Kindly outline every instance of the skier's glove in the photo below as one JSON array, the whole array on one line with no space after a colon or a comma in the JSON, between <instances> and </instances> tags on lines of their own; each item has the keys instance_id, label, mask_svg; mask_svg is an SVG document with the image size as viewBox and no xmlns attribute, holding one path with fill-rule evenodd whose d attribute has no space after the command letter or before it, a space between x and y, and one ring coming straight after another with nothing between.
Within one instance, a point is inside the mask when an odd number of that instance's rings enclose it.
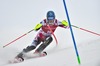
<instances>
[{"instance_id":1,"label":"skier's glove","mask_svg":"<svg viewBox=\"0 0 100 66\"><path fill-rule=\"evenodd\" d=\"M42 26L42 24L37 24L34 29L35 31L39 30Z\"/></svg>"},{"instance_id":2,"label":"skier's glove","mask_svg":"<svg viewBox=\"0 0 100 66\"><path fill-rule=\"evenodd\" d=\"M68 22L65 20L64 19L61 23L65 26L68 26Z\"/></svg>"}]
</instances>

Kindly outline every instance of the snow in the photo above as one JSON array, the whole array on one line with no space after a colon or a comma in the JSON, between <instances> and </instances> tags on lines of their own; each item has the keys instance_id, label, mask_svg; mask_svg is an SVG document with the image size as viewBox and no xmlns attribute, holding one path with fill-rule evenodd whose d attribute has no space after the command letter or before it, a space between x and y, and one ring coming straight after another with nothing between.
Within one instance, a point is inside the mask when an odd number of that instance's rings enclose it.
<instances>
[{"instance_id":1,"label":"snow","mask_svg":"<svg viewBox=\"0 0 100 66\"><path fill-rule=\"evenodd\" d=\"M77 59L73 43L69 29L59 28L58 27L55 33L56 36L58 41L58 45L56 45L56 41L54 39L53 41L45 50L48 54L47 56L38 58L34 58L23 61L25 62L14 64L8 64L7 62L15 57L22 49L31 44L32 41L37 33L37 32L34 31L24 37L20 39L8 46L4 48L2 47L6 44L27 32L32 29L33 29L35 25L45 18L46 12L49 10L54 10L56 14L56 18L60 20L68 19L66 19L66 16L62 0L56 0L58 1L51 0L49 1L45 0L39 1L41 0L32 1L34 0L0 0L0 66L29 66L27 65L32 66L79 66ZM77 1L79 0L74 1L66 0L66 1L68 8L70 19L72 24L85 29L95 32L100 34L100 22L99 24L100 18L100 10L99 6L100 6L99 2L100 2L99 0L89 0L87 1L83 0ZM100 36L95 35L90 33L73 27L73 30L80 58L81 62L81 64L80 66L100 66ZM29 53L33 53L33 50L32 52Z\"/></svg>"}]
</instances>

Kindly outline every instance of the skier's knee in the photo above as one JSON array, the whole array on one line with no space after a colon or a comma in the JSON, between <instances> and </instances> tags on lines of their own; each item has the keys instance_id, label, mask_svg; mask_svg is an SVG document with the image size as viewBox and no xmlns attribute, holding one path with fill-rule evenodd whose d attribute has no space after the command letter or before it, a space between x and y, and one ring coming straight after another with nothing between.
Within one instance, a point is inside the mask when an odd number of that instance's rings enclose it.
<instances>
[{"instance_id":1,"label":"skier's knee","mask_svg":"<svg viewBox=\"0 0 100 66\"><path fill-rule=\"evenodd\" d=\"M33 46L36 46L40 44L42 42L39 40L34 40L32 43Z\"/></svg>"},{"instance_id":2,"label":"skier's knee","mask_svg":"<svg viewBox=\"0 0 100 66\"><path fill-rule=\"evenodd\" d=\"M51 36L46 39L47 40L52 41L53 39Z\"/></svg>"},{"instance_id":3,"label":"skier's knee","mask_svg":"<svg viewBox=\"0 0 100 66\"><path fill-rule=\"evenodd\" d=\"M53 38L52 37L48 37L44 43L45 45L49 45L53 40Z\"/></svg>"}]
</instances>

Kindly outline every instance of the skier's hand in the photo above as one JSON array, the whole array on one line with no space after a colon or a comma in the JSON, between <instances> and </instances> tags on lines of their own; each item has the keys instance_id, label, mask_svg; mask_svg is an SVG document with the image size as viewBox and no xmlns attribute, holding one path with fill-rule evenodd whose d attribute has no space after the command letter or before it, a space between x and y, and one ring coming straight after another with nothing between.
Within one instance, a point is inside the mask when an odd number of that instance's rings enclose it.
<instances>
[{"instance_id":1,"label":"skier's hand","mask_svg":"<svg viewBox=\"0 0 100 66\"><path fill-rule=\"evenodd\" d=\"M64 19L61 23L65 26L67 27L68 26L68 22L65 20Z\"/></svg>"},{"instance_id":2,"label":"skier's hand","mask_svg":"<svg viewBox=\"0 0 100 66\"><path fill-rule=\"evenodd\" d=\"M37 24L34 29L35 31L39 30L42 26L42 24Z\"/></svg>"}]
</instances>

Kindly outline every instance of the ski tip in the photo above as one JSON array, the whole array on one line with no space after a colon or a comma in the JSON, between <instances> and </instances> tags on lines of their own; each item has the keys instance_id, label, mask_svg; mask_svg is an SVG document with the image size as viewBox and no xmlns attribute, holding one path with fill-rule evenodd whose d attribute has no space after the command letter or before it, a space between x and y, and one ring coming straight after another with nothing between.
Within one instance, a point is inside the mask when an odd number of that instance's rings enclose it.
<instances>
[{"instance_id":1,"label":"ski tip","mask_svg":"<svg viewBox=\"0 0 100 66\"><path fill-rule=\"evenodd\" d=\"M47 52L46 51L42 52L46 55L47 55Z\"/></svg>"},{"instance_id":2,"label":"ski tip","mask_svg":"<svg viewBox=\"0 0 100 66\"><path fill-rule=\"evenodd\" d=\"M24 61L24 59L20 58L15 58L13 60L9 60L8 63L12 64L15 63L19 63Z\"/></svg>"}]
</instances>

